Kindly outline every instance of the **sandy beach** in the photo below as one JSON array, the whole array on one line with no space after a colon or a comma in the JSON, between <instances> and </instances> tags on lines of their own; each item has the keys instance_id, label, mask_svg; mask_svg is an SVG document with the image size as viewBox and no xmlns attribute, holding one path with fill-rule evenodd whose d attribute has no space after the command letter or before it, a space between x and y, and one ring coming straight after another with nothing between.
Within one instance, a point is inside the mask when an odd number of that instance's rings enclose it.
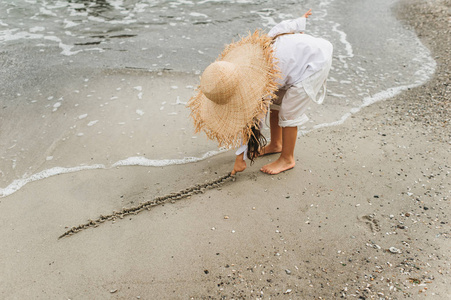
<instances>
[{"instance_id":1,"label":"sandy beach","mask_svg":"<svg viewBox=\"0 0 451 300\"><path fill-rule=\"evenodd\" d=\"M411 26L432 53L437 65L435 76L424 85L404 92L395 97L366 107L339 126L318 129L298 138L296 149L297 166L293 169L271 177L260 172L260 167L275 159L275 155L262 157L233 179L200 193L106 222L57 239L72 227L125 208L216 179L229 173L235 160L232 150L195 163L149 168L137 166L90 170L55 176L28 184L13 194L0 199L0 299L340 299L451 299L451 228L449 220L451 213L451 119L450 67L451 57L450 12L451 2L447 0L402 0L393 11L406 26Z\"/></svg>"}]
</instances>

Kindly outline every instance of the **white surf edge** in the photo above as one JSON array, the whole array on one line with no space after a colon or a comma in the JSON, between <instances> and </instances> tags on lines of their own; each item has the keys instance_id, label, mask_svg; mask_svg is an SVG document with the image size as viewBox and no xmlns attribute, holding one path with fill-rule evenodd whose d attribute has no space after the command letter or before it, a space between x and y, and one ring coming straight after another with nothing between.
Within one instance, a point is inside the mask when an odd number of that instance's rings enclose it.
<instances>
[{"instance_id":1,"label":"white surf edge","mask_svg":"<svg viewBox=\"0 0 451 300\"><path fill-rule=\"evenodd\" d=\"M353 108L349 112L342 116L340 120L332 122L315 125L312 130L306 131L299 131L298 135L304 135L314 130L322 128L341 125L352 115L357 113L362 109L374 103L391 98L399 94L403 91L420 86L427 82L435 72L436 64L429 53L422 54L423 58L427 59L429 62L424 64L424 69L417 72L422 74L422 79L413 84L390 88L384 91L377 93L373 96L365 97L361 106ZM108 169L105 165L97 164L98 165L71 167L67 168L61 167L56 167L39 172L25 178L14 180L11 184L4 188L0 188L0 198L11 195L30 182L41 180L52 176L70 173L87 170L98 169ZM122 166L135 166L158 167L191 163L201 161L227 151L230 149L221 149L207 152L200 157L188 157L181 159L170 159L154 160L143 157L130 157L119 161L113 164L110 168Z\"/></svg>"},{"instance_id":2,"label":"white surf edge","mask_svg":"<svg viewBox=\"0 0 451 300\"><path fill-rule=\"evenodd\" d=\"M53 176L58 175L76 172L84 170L105 169L105 166L101 164L95 164L97 165L85 166L71 167L67 168L63 167L56 167L49 169L44 170L40 172L34 174L28 177L14 180L12 183L5 188L0 188L0 198L2 198L12 194L17 191L28 183L48 178Z\"/></svg>"},{"instance_id":3,"label":"white surf edge","mask_svg":"<svg viewBox=\"0 0 451 300\"><path fill-rule=\"evenodd\" d=\"M350 111L342 116L340 120L332 122L315 125L311 130L305 131L299 131L297 136L304 135L314 130L322 128L341 125L352 115L357 113L362 109L374 103L391 98L399 94L403 91L423 85L430 79L435 72L436 66L436 62L432 57L430 52L421 42L417 36L417 43L423 47L424 51L420 51L415 59L421 61L425 61L422 69L415 73L421 77L415 83L408 85L404 85L396 87L392 87L368 97L364 97L362 105L350 109ZM13 194L29 182L45 179L52 176L86 170L99 169L109 169L103 165L99 165L71 167L67 168L61 167L56 167L42 171L25 178L15 180L5 188L0 188L0 198ZM209 151L200 157L188 157L181 159L171 159L153 160L142 157L131 157L114 163L110 168L121 166L137 166L156 167L191 163L201 161L224 152L228 151L228 149L218 149L220 150Z\"/></svg>"},{"instance_id":4,"label":"white surf edge","mask_svg":"<svg viewBox=\"0 0 451 300\"><path fill-rule=\"evenodd\" d=\"M44 170L24 178L15 180L5 188L0 188L0 198L3 198L16 192L28 183L48 178L53 176L81 171L99 169L109 169L121 166L134 166L157 167L186 164L201 161L227 151L230 149L220 148L222 149L207 152L200 157L188 157L181 159L172 159L154 160L143 157L131 157L119 161L108 167L102 164L97 164L88 166L66 167L56 167Z\"/></svg>"},{"instance_id":5,"label":"white surf edge","mask_svg":"<svg viewBox=\"0 0 451 300\"><path fill-rule=\"evenodd\" d=\"M421 86L431 79L434 74L436 70L436 62L433 58L428 48L424 46L421 42L417 36L417 41L423 48L425 50L419 53L415 60L424 61L423 68L414 73L420 76L420 77L416 82L412 84L395 87L391 87L385 90L364 98L363 99L362 105L350 109L350 111L342 116L340 120L328 123L324 123L316 125L310 130L298 130L298 136L304 135L314 130L322 128L341 125L351 116L359 112L364 108L374 103L392 98L404 91Z\"/></svg>"}]
</instances>

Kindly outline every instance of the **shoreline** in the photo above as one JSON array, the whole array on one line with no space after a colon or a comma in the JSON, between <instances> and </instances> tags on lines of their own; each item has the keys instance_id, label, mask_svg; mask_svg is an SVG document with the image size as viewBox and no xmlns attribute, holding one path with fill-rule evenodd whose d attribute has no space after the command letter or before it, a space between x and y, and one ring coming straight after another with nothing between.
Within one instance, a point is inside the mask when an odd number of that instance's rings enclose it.
<instances>
[{"instance_id":1,"label":"shoreline","mask_svg":"<svg viewBox=\"0 0 451 300\"><path fill-rule=\"evenodd\" d=\"M59 84L64 92L48 87L49 93L39 93L40 97L26 96L26 104L17 106L12 104L5 108L5 127L2 136L6 150L3 160L4 164L0 172L0 195L10 194L18 182L24 183L39 177L46 173L57 175L56 168L76 170L81 166L102 165L108 168L114 163L130 157L140 156L156 159L162 157L180 159L184 157L200 157L207 150L217 150L215 143L207 143L205 136L195 136L196 146L188 137L193 131L179 99L188 99L191 95L188 87L198 78L191 73L187 73L133 70L108 68L92 72L71 74L70 84L63 79ZM352 115L375 100L380 100L413 86L426 79L433 66L430 62L429 51L419 44L417 37L410 30L404 31L391 13L387 19L387 24L397 23L395 32L402 32L412 43L412 48L418 50L399 56L423 63L413 63L411 68L403 74L412 80L398 81L396 76L389 76L390 80L378 80L377 78L389 79L377 68L370 68L366 60L354 62L360 75L356 77L349 75L354 72L341 72L330 81L331 107L325 105L314 107L311 122L301 127L300 134L323 127L339 125ZM337 52L337 65L347 64L343 59L354 57L351 45L347 39L351 39L355 47L361 48L359 38L351 38L354 27L335 21L331 24L333 33L341 37L335 42L346 47ZM357 88L348 94L333 93L338 88L354 81ZM147 128L156 128L167 122L168 111L172 111L170 118L180 120L161 130L149 130L142 134ZM365 85L359 82L359 77L365 77L365 72L376 83ZM364 52L360 54L374 61L373 53ZM391 1L384 0L382 5L376 6L379 10ZM181 73L186 75L185 84L179 84L182 79ZM148 77L153 81L158 81L158 84L148 84ZM16 125L15 119L23 120L21 126ZM410 76L415 70L421 74L418 76ZM148 140L160 140L156 146ZM330 9L336 14L336 8L332 5ZM168 92L162 86L172 87ZM390 34L386 37L401 36L396 34ZM30 116L26 122L22 116ZM171 85L166 81L173 79ZM389 27L382 31L388 32ZM355 16L354 21L360 20Z\"/></svg>"},{"instance_id":2,"label":"shoreline","mask_svg":"<svg viewBox=\"0 0 451 300\"><path fill-rule=\"evenodd\" d=\"M150 171L143 167L114 168L107 171L95 170L50 177L44 181L31 183L16 193L0 200L0 210L9 213L2 218L0 234L6 242L0 245L0 250L4 255L0 264L9 276L0 280L0 295L7 300L32 296L37 299L59 298L146 299L232 299L243 298L288 299L371 298L394 299L422 296L426 299L442 299L451 293L450 234L450 150L449 53L451 42L446 29L450 1L412 1L402 0L396 9L398 16L415 29L436 58L437 68L434 77L423 85L366 107L339 126L318 129L299 138L296 150L297 165L293 170L273 176L262 174L258 169L275 156L265 156L236 177L236 181L174 203L155 207L148 211L86 230L76 235L60 240L56 239L71 226L82 223L91 218L193 185L193 175L201 183L229 172L233 161L229 154L221 154L196 163L155 168Z\"/></svg>"}]
</instances>

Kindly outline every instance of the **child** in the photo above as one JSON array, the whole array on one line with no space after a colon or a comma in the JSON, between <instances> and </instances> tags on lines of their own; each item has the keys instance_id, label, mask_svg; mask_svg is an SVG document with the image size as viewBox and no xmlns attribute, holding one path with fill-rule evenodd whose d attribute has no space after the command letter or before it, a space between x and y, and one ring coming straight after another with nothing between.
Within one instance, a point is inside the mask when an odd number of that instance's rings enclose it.
<instances>
[{"instance_id":1,"label":"child","mask_svg":"<svg viewBox=\"0 0 451 300\"><path fill-rule=\"evenodd\" d=\"M199 94L191 99L188 105L192 110L191 115L195 121L196 131L204 130L209 138L217 139L220 145L235 146L241 141L242 146L238 150L232 174L243 171L246 167L245 157L250 158L251 164L256 156L274 153L281 153L277 160L262 167L261 171L268 174L276 174L295 167L294 152L297 135L297 127L308 120L305 112L311 101L322 103L325 95L326 80L331 66L333 46L330 42L303 33L307 18L312 14L310 9L302 18L284 21L272 28L267 35L261 35L257 32L227 47L217 61L206 68L201 78ZM270 108L270 124L271 142L265 146L265 138L260 134L261 120Z\"/></svg>"}]
</instances>

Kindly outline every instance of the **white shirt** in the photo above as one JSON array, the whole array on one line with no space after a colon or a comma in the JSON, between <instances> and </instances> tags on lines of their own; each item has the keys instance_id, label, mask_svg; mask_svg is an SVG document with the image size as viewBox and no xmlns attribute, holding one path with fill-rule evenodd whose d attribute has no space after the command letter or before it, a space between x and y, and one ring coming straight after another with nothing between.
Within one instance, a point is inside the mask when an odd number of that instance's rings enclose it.
<instances>
[{"instance_id":1,"label":"white shirt","mask_svg":"<svg viewBox=\"0 0 451 300\"><path fill-rule=\"evenodd\" d=\"M269 31L268 36L273 37L285 33L298 33L296 34L289 34L278 37L273 44L276 62L281 72L281 78L277 80L278 88L288 89L292 85L305 80L317 72L324 69L325 66L331 62L333 47L329 41L323 39L300 33L304 31L306 26L306 17L301 17L296 19L283 21L276 25ZM248 149L247 144L239 146L235 154L238 155L244 152L244 159L246 159ZM304 87L309 96L314 94L313 92L309 93L311 89L319 90L319 87L312 87L310 82L305 82Z\"/></svg>"},{"instance_id":2,"label":"white shirt","mask_svg":"<svg viewBox=\"0 0 451 300\"><path fill-rule=\"evenodd\" d=\"M269 31L268 36L273 37L285 33L299 33L283 35L277 38L273 45L275 52L275 56L282 78L277 80L278 87L286 89L292 85L302 81L322 69L330 60L332 56L333 46L329 41L311 36L307 34L298 34L306 29L306 18L302 17L296 19L283 21L275 26Z\"/></svg>"}]
</instances>

